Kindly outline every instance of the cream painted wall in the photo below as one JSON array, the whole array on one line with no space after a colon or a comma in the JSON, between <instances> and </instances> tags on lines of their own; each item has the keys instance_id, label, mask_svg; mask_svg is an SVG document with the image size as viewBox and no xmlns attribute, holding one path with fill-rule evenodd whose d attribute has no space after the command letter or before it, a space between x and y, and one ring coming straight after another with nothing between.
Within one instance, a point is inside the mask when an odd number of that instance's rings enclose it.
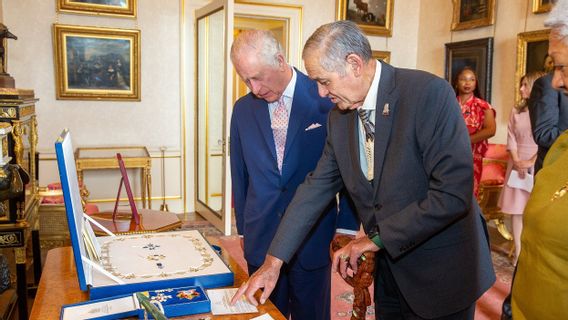
<instances>
[{"instance_id":1,"label":"cream painted wall","mask_svg":"<svg viewBox=\"0 0 568 320\"><path fill-rule=\"evenodd\" d=\"M494 37L493 69L492 82L492 105L497 113L497 132L490 142L499 143L506 143L508 117L514 103L515 91L515 79L517 34L523 32L544 29L543 24L546 14L533 14L531 10L532 0L502 0L496 1L496 23L492 26L460 31L450 31L453 8L449 0L428 0L420 2L420 13L419 17L420 27L418 34L417 49L417 68L428 71L443 77L445 70L445 43L469 40L490 37Z\"/></svg>"}]
</instances>

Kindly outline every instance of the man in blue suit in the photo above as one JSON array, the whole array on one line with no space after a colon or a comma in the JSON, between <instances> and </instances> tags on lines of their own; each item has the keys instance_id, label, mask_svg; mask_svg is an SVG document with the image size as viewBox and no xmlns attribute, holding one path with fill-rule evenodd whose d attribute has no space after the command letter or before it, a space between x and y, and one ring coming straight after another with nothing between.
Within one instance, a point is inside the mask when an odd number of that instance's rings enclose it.
<instances>
[{"instance_id":1,"label":"man in blue suit","mask_svg":"<svg viewBox=\"0 0 568 320\"><path fill-rule=\"evenodd\" d=\"M287 64L281 46L269 31L252 30L243 32L234 42L231 51L231 59L237 72L251 92L237 101L232 114L231 127L231 169L234 203L238 232L241 237L249 274L253 273L263 264L267 251L286 209L298 186L315 167L325 145L327 117L333 105L329 100L319 97L316 83L300 72ZM339 212L335 199L326 203L321 217L303 241L297 253L289 263L283 267L275 289L269 298L287 318L291 315L293 319L330 319L330 265L329 246L338 225L350 230L358 229L358 223L345 201L340 201Z\"/></svg>"}]
</instances>

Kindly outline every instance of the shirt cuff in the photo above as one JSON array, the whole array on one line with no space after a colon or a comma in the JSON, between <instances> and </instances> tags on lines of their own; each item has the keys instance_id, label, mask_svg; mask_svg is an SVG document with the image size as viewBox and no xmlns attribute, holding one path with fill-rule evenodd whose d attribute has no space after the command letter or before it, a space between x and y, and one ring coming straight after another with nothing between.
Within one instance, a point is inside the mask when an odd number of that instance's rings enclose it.
<instances>
[{"instance_id":1,"label":"shirt cuff","mask_svg":"<svg viewBox=\"0 0 568 320\"><path fill-rule=\"evenodd\" d=\"M353 230L340 228L337 228L336 231L336 233L344 234L349 235L355 235L357 234L357 230Z\"/></svg>"},{"instance_id":2,"label":"shirt cuff","mask_svg":"<svg viewBox=\"0 0 568 320\"><path fill-rule=\"evenodd\" d=\"M381 249L384 249L384 245L378 234L375 234L373 237L369 238L375 245Z\"/></svg>"}]
</instances>

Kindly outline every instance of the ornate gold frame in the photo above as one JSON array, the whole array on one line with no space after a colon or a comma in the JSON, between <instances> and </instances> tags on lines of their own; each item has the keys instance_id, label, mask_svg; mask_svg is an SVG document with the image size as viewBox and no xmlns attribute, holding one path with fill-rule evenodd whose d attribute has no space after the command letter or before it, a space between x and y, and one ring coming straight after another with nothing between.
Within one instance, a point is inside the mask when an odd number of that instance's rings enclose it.
<instances>
[{"instance_id":1,"label":"ornate gold frame","mask_svg":"<svg viewBox=\"0 0 568 320\"><path fill-rule=\"evenodd\" d=\"M392 24L393 16L394 0L386 0L386 9L385 26L377 26L369 24L364 24L358 23L358 25L366 34L370 35L374 35L390 37L392 36ZM336 0L336 20L346 20L347 14L347 10L348 0Z\"/></svg>"},{"instance_id":2,"label":"ornate gold frame","mask_svg":"<svg viewBox=\"0 0 568 320\"><path fill-rule=\"evenodd\" d=\"M83 14L100 15L123 16L134 18L136 17L137 0L126 0L126 7L123 7L115 5L98 4L81 2L70 0L57 0L57 12L69 12Z\"/></svg>"},{"instance_id":3,"label":"ornate gold frame","mask_svg":"<svg viewBox=\"0 0 568 320\"><path fill-rule=\"evenodd\" d=\"M517 37L517 60L515 76L515 101L519 102L521 98L519 93L519 89L520 85L519 83L521 78L527 71L528 45L532 42L548 41L550 32L550 29L541 30L519 33Z\"/></svg>"},{"instance_id":4,"label":"ornate gold frame","mask_svg":"<svg viewBox=\"0 0 568 320\"><path fill-rule=\"evenodd\" d=\"M532 5L532 12L537 14L540 13L545 13L550 11L552 7L552 3L551 2L545 3L543 3L543 0L532 0L533 4Z\"/></svg>"},{"instance_id":5,"label":"ornate gold frame","mask_svg":"<svg viewBox=\"0 0 568 320\"><path fill-rule=\"evenodd\" d=\"M452 0L453 4L453 18L451 28L452 31L469 29L481 27L486 26L493 25L495 21L495 0L487 0L487 8L488 12L486 17L478 19L467 21L460 21L461 0Z\"/></svg>"},{"instance_id":6,"label":"ornate gold frame","mask_svg":"<svg viewBox=\"0 0 568 320\"><path fill-rule=\"evenodd\" d=\"M53 41L55 62L56 88L56 95L57 99L66 100L105 100L140 101L140 30L130 29L122 29L91 27L77 26L53 24ZM128 82L128 89L98 89L84 88L78 89L69 87L67 64L67 56L66 43L69 36L86 38L118 40L127 40L130 44L130 78Z\"/></svg>"},{"instance_id":7,"label":"ornate gold frame","mask_svg":"<svg viewBox=\"0 0 568 320\"><path fill-rule=\"evenodd\" d=\"M390 63L391 52L389 51L381 51L373 50L372 52L372 56L373 58L382 60L387 63Z\"/></svg>"}]
</instances>

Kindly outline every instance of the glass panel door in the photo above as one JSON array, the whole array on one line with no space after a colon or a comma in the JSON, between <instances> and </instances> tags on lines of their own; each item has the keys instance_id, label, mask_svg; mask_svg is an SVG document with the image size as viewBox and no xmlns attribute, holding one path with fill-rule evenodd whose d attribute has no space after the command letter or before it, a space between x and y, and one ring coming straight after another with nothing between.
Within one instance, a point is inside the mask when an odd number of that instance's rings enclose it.
<instances>
[{"instance_id":1,"label":"glass panel door","mask_svg":"<svg viewBox=\"0 0 568 320\"><path fill-rule=\"evenodd\" d=\"M232 93L232 72L226 72L233 69L229 58L230 44L232 40L232 34L226 31L233 29L232 1L220 0L212 2L203 8L196 10L196 105L196 128L197 132L196 161L196 183L197 187L196 204L196 211L228 236L231 232L231 196L228 147L228 133Z\"/></svg>"}]
</instances>

